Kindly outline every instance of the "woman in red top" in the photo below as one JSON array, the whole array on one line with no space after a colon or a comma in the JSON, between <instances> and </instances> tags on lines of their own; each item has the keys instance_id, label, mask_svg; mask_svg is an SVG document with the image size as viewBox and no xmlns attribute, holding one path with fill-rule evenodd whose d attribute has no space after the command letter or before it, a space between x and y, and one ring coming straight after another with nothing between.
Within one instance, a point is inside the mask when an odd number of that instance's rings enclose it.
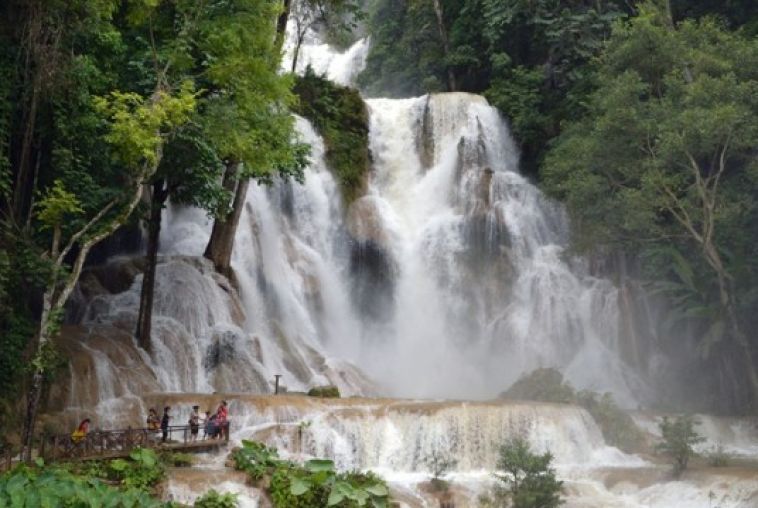
<instances>
[{"instance_id":1,"label":"woman in red top","mask_svg":"<svg viewBox=\"0 0 758 508\"><path fill-rule=\"evenodd\" d=\"M220 405L217 410L217 417L216 422L218 426L221 431L220 434L228 440L228 430L229 426L228 417L228 411L227 402L224 400L222 400Z\"/></svg>"}]
</instances>

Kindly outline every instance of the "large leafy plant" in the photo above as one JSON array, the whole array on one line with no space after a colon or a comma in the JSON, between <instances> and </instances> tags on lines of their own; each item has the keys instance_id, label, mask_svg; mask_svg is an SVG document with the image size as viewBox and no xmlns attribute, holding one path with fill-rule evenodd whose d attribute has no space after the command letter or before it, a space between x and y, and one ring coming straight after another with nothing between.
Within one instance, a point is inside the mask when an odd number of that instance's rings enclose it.
<instances>
[{"instance_id":1,"label":"large leafy plant","mask_svg":"<svg viewBox=\"0 0 758 508\"><path fill-rule=\"evenodd\" d=\"M361 507L383 508L388 506L389 491L384 481L372 474L355 472L341 473L337 472L333 461L325 459L313 459L302 465L289 461L279 459L276 450L254 441L242 441L242 447L234 452L232 456L236 469L247 472L253 480L258 480L269 474L271 478L269 490L275 508L290 508Z\"/></svg>"},{"instance_id":2,"label":"large leafy plant","mask_svg":"<svg viewBox=\"0 0 758 508\"><path fill-rule=\"evenodd\" d=\"M22 466L0 477L0 506L19 508L25 507L92 506L128 508L143 508L162 507L167 505L153 498L145 492L135 488L116 489L90 477L77 476L61 468L36 469Z\"/></svg>"}]
</instances>

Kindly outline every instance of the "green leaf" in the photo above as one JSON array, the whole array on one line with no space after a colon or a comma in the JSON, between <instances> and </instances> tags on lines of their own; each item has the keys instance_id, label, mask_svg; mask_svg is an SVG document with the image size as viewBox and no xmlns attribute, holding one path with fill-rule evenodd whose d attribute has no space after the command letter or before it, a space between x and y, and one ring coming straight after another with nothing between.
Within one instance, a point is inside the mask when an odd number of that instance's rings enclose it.
<instances>
[{"instance_id":1,"label":"green leaf","mask_svg":"<svg viewBox=\"0 0 758 508\"><path fill-rule=\"evenodd\" d=\"M299 496L304 494L309 491L311 487L311 483L304 479L296 477L293 477L291 481L290 491L293 496Z\"/></svg>"},{"instance_id":2,"label":"green leaf","mask_svg":"<svg viewBox=\"0 0 758 508\"><path fill-rule=\"evenodd\" d=\"M305 462L305 467L308 471L315 472L324 472L322 471L330 472L334 471L334 461L327 459L313 459Z\"/></svg>"},{"instance_id":3,"label":"green leaf","mask_svg":"<svg viewBox=\"0 0 758 508\"><path fill-rule=\"evenodd\" d=\"M345 495L337 490L338 489L333 489L330 493L329 498L328 496L327 506L334 506L340 503L345 497Z\"/></svg>"},{"instance_id":4,"label":"green leaf","mask_svg":"<svg viewBox=\"0 0 758 508\"><path fill-rule=\"evenodd\" d=\"M377 483L369 486L365 487L365 490L374 496L381 497L388 496L389 492L387 488L384 484Z\"/></svg>"},{"instance_id":5,"label":"green leaf","mask_svg":"<svg viewBox=\"0 0 758 508\"><path fill-rule=\"evenodd\" d=\"M109 466L112 470L117 472L121 472L127 469L129 466L128 462L123 459L116 459L112 461L111 461Z\"/></svg>"}]
</instances>

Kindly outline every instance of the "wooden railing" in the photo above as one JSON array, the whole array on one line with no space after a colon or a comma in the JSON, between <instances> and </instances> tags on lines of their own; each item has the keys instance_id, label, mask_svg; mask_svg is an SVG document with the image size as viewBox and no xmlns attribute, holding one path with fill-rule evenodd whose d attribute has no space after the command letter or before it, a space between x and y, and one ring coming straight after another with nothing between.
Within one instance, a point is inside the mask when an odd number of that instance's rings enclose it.
<instances>
[{"instance_id":1,"label":"wooden railing","mask_svg":"<svg viewBox=\"0 0 758 508\"><path fill-rule=\"evenodd\" d=\"M106 458L126 455L136 447L151 448L165 445L172 448L207 448L229 441L229 427L228 422L217 439L203 437L203 433L198 434L196 440L192 439L190 426L170 426L167 430L167 441L163 442L163 431L144 428L130 428L118 430L95 430L78 439L69 434L44 437L41 442L38 454L47 461L73 459Z\"/></svg>"}]
</instances>

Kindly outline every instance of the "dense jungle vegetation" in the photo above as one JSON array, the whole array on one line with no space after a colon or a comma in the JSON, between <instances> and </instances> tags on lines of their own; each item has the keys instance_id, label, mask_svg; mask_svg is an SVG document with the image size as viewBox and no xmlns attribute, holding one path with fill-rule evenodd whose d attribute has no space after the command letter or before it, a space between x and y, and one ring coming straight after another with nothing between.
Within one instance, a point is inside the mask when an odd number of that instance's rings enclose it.
<instances>
[{"instance_id":1,"label":"dense jungle vegetation","mask_svg":"<svg viewBox=\"0 0 758 508\"><path fill-rule=\"evenodd\" d=\"M371 36L371 52L358 84L366 95L406 96L449 90L480 92L507 117L521 149L524 169L565 204L574 219L576 248L594 255L628 257L631 274L665 299L672 311L661 333L675 349L691 347L676 330L687 330L715 385L706 403L725 411L746 413L758 405L757 339L758 275L758 6L752 0L645 0L374 0L366 3L365 31ZM169 199L202 207L216 222L205 254L220 272L229 274L232 243L249 182L301 177L309 149L294 136L292 110L304 112L332 141L333 162L344 170L344 194L351 199L362 185L362 175L348 172L345 153L359 153L362 168L367 164L365 123L356 122L349 138L339 138L341 116L366 120L356 95L309 76L300 80L279 71L287 15L295 16L299 27L329 21L336 40L352 27L345 16L363 20L351 0L306 0L324 19L308 18L295 0L8 0L0 6L0 415L0 426L25 427L24 443L29 445L40 394L60 363L51 344L83 267L127 239L141 219L147 224L147 268L136 335L142 347L150 349L150 317L161 210ZM307 99L312 90L326 91L316 99ZM22 392L27 394L23 411L17 403Z\"/></svg>"},{"instance_id":2,"label":"dense jungle vegetation","mask_svg":"<svg viewBox=\"0 0 758 508\"><path fill-rule=\"evenodd\" d=\"M730 412L750 412L758 405L758 340L756 336L758 297L758 80L758 4L750 1L672 0L639 1L605 0L437 0L421 1L377 0L370 5L369 27L372 44L365 71L358 78L367 95L401 97L441 91L466 91L484 94L504 114L521 149L522 168L550 194L564 202L573 220L574 245L578 251L612 262L614 272L638 281L666 307L667 317L656 332L671 355L694 359L686 368L704 406Z\"/></svg>"}]
</instances>

